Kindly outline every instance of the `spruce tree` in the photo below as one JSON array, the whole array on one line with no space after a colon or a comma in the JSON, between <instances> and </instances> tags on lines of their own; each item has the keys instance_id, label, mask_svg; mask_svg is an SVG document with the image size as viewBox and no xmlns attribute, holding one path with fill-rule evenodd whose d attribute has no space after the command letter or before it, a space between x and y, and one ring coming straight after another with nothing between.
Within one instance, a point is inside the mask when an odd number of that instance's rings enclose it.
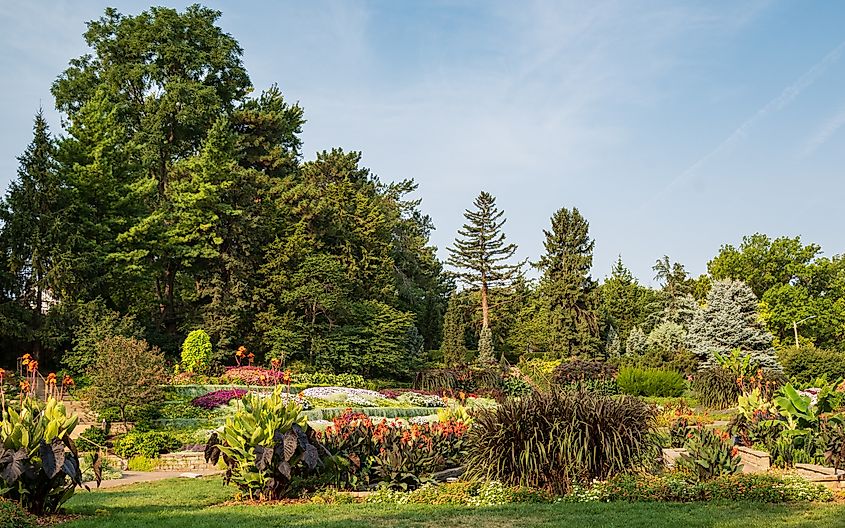
<instances>
[{"instance_id":1,"label":"spruce tree","mask_svg":"<svg viewBox=\"0 0 845 528\"><path fill-rule=\"evenodd\" d=\"M772 344L772 335L766 330L758 313L758 302L751 288L741 281L727 279L715 281L706 299L706 305L696 311L690 324L688 337L690 349L706 364L712 365L714 361L714 353L726 354L735 349L740 349L744 355L748 355L762 368L779 369Z\"/></svg>"},{"instance_id":2,"label":"spruce tree","mask_svg":"<svg viewBox=\"0 0 845 528\"><path fill-rule=\"evenodd\" d=\"M647 344L647 337L643 331L639 326L635 326L631 331L626 341L625 350L626 356L634 358L637 358L641 356L646 352Z\"/></svg>"},{"instance_id":3,"label":"spruce tree","mask_svg":"<svg viewBox=\"0 0 845 528\"><path fill-rule=\"evenodd\" d=\"M550 332L552 336L553 352L561 356L595 355L599 347L596 285L590 276L593 254L594 242L589 236L589 225L577 209L560 208L551 218L551 231L545 231L545 253L536 265L543 273L540 287L550 311Z\"/></svg>"},{"instance_id":4,"label":"spruce tree","mask_svg":"<svg viewBox=\"0 0 845 528\"><path fill-rule=\"evenodd\" d=\"M490 323L489 292L490 288L508 286L521 275L522 263L512 264L508 262L512 259L517 249L515 244L506 243L506 238L502 228L505 223L504 212L496 207L495 198L483 190L474 201L475 210L466 210L464 216L467 221L459 231L453 247L448 248L450 255L446 263L456 269L455 277L469 287L480 290L482 317L482 339L486 328L489 332ZM491 348L487 351L492 354L492 335L488 335Z\"/></svg>"},{"instance_id":5,"label":"spruce tree","mask_svg":"<svg viewBox=\"0 0 845 528\"><path fill-rule=\"evenodd\" d=\"M40 108L34 119L33 139L19 159L18 179L12 182L0 209L0 218L3 222L2 243L10 273L13 277L13 298L30 313L26 335L20 336L31 343L31 351L37 359L41 351L41 339L39 335L48 297L57 295L50 286L61 237L59 231L61 227L61 188L55 160L56 147Z\"/></svg>"},{"instance_id":6,"label":"spruce tree","mask_svg":"<svg viewBox=\"0 0 845 528\"><path fill-rule=\"evenodd\" d=\"M657 309L653 302L657 292L639 284L630 271L624 264L620 255L612 269L611 274L599 287L599 295L601 299L601 313L609 336L609 329L613 328L618 334L623 344L626 341L633 327L645 325L653 310Z\"/></svg>"}]
</instances>

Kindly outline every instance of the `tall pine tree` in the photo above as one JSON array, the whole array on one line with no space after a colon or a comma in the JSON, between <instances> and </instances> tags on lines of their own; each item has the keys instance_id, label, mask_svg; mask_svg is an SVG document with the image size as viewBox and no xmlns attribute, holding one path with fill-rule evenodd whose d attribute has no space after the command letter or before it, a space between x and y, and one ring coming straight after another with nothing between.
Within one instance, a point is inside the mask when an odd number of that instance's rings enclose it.
<instances>
[{"instance_id":1,"label":"tall pine tree","mask_svg":"<svg viewBox=\"0 0 845 528\"><path fill-rule=\"evenodd\" d=\"M479 357L486 359L493 357L492 338L490 331L490 317L489 294L490 288L508 286L522 273L522 263L513 264L509 263L517 250L517 245L506 243L506 238L502 228L505 224L504 211L500 211L496 206L494 197L483 190L474 201L475 210L466 210L464 216L467 221L459 231L453 247L447 248L450 254L447 263L456 269L455 277L471 288L477 288L480 292L482 316L481 340L479 346Z\"/></svg>"},{"instance_id":2,"label":"tall pine tree","mask_svg":"<svg viewBox=\"0 0 845 528\"><path fill-rule=\"evenodd\" d=\"M536 265L543 273L540 286L542 294L549 306L550 318L550 331L553 335L553 352L561 356L596 355L600 344L596 306L596 284L589 275L592 265L594 242L589 236L589 224L576 208L561 208L551 217L551 231L545 231L545 253Z\"/></svg>"},{"instance_id":3,"label":"tall pine tree","mask_svg":"<svg viewBox=\"0 0 845 528\"><path fill-rule=\"evenodd\" d=\"M37 358L41 356L42 347L41 328L48 301L54 294L51 287L51 278L61 240L61 185L57 171L56 147L40 108L35 117L33 139L19 159L18 179L11 183L5 199L0 207L0 218L3 222L2 235L2 244L11 282L11 297L28 316L20 338L29 343L31 353Z\"/></svg>"}]
</instances>

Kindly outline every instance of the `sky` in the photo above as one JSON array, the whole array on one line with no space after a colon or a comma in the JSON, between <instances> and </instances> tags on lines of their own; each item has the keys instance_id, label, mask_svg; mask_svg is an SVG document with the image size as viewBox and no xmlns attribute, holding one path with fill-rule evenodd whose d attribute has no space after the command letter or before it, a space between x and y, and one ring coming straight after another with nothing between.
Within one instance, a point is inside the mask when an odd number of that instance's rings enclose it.
<instances>
[{"instance_id":1,"label":"sky","mask_svg":"<svg viewBox=\"0 0 845 528\"><path fill-rule=\"evenodd\" d=\"M258 91L276 82L288 100L305 108L304 160L313 159L318 151L335 147L363 152L363 163L384 181L412 178L419 184L417 196L437 227L431 238L443 258L474 199L482 189L494 194L508 219L504 230L521 258L538 259L551 215L560 207L577 207L588 220L595 245L593 277L606 277L618 255L639 279L651 284L655 260L665 254L695 274L706 272L706 264L725 243L737 245L744 235L796 236L821 245L826 256L845 253L845 177L845 3L816 1L510 1L231 1L204 3L223 12L219 25L241 43L245 65ZM135 2L0 0L0 186L5 187L16 174L17 158L31 138L32 115L42 104L56 133L61 134L61 117L54 109L49 86L73 58L87 52L82 36L86 21L99 17L107 5L135 15L151 4ZM160 2L179 9L191 2Z\"/></svg>"}]
</instances>

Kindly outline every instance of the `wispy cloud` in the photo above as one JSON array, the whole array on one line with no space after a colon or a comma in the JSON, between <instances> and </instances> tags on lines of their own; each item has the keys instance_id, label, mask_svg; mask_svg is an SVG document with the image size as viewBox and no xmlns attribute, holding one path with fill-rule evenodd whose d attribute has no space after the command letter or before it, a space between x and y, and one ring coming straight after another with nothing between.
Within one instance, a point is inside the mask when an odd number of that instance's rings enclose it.
<instances>
[{"instance_id":1,"label":"wispy cloud","mask_svg":"<svg viewBox=\"0 0 845 528\"><path fill-rule=\"evenodd\" d=\"M753 127L770 115L783 109L795 99L806 89L818 80L840 57L845 49L845 42L842 42L828 53L792 83L783 89L778 96L768 102L738 127L712 150L700 158L677 176L639 208L639 212L646 210L681 184L693 179L701 168L717 157L731 150L747 136ZM819 135L822 143L837 129L845 123L845 115L841 115L841 123L832 122L829 126L830 130L823 128Z\"/></svg>"},{"instance_id":2,"label":"wispy cloud","mask_svg":"<svg viewBox=\"0 0 845 528\"><path fill-rule=\"evenodd\" d=\"M845 126L845 105L843 105L836 113L822 123L814 135L809 137L801 150L801 157L807 157L824 144L843 126Z\"/></svg>"}]
</instances>

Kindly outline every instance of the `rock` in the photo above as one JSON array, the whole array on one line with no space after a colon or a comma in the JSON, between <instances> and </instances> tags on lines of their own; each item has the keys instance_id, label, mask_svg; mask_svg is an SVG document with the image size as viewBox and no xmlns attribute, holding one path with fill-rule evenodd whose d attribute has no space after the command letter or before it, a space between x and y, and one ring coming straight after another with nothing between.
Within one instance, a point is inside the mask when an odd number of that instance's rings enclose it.
<instances>
[{"instance_id":1,"label":"rock","mask_svg":"<svg viewBox=\"0 0 845 528\"><path fill-rule=\"evenodd\" d=\"M187 478L194 479L202 477L202 475L197 473L187 472L183 473L182 473L178 476L181 478Z\"/></svg>"}]
</instances>

